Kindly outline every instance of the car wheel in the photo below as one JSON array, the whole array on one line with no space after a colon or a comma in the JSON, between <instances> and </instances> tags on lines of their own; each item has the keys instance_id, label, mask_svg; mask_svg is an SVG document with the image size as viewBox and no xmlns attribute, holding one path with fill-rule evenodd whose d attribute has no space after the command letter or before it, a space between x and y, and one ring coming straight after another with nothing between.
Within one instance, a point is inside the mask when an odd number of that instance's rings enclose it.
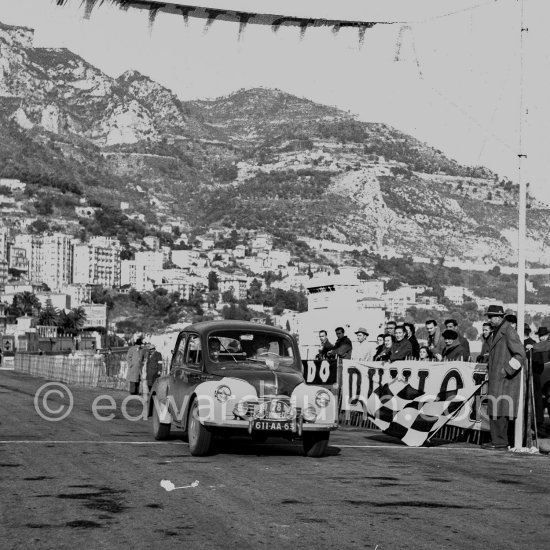
<instances>
[{"instance_id":1,"label":"car wheel","mask_svg":"<svg viewBox=\"0 0 550 550\"><path fill-rule=\"evenodd\" d=\"M198 408L198 402L195 398L190 408L187 425L187 432L190 450L192 456L203 456L207 455L210 449L212 441L212 433L204 426L199 422Z\"/></svg>"},{"instance_id":2,"label":"car wheel","mask_svg":"<svg viewBox=\"0 0 550 550\"><path fill-rule=\"evenodd\" d=\"M329 437L330 433L328 432L304 432L302 436L304 453L309 457L321 457L325 455L328 445Z\"/></svg>"},{"instance_id":3,"label":"car wheel","mask_svg":"<svg viewBox=\"0 0 550 550\"><path fill-rule=\"evenodd\" d=\"M171 424L164 424L160 422L158 411L158 407L165 407L166 403L161 401L157 401L153 406L153 435L156 440L164 440L168 438L170 433Z\"/></svg>"}]
</instances>

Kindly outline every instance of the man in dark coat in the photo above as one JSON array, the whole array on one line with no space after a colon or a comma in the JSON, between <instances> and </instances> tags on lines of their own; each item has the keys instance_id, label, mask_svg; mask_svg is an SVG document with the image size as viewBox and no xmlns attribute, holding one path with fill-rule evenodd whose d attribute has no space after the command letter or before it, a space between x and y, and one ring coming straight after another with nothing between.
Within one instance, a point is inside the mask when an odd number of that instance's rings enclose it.
<instances>
[{"instance_id":1,"label":"man in dark coat","mask_svg":"<svg viewBox=\"0 0 550 550\"><path fill-rule=\"evenodd\" d=\"M403 325L405 329L407 338L411 344L412 348L412 357L418 360L420 353L420 345L416 337L415 332L415 327L414 323L404 323Z\"/></svg>"},{"instance_id":2,"label":"man in dark coat","mask_svg":"<svg viewBox=\"0 0 550 550\"><path fill-rule=\"evenodd\" d=\"M460 342L458 333L453 330L447 329L441 333L446 345L442 353L443 360L448 361L467 361L469 356L469 351L466 350L461 342Z\"/></svg>"},{"instance_id":3,"label":"man in dark coat","mask_svg":"<svg viewBox=\"0 0 550 550\"><path fill-rule=\"evenodd\" d=\"M319 330L319 337L321 345L318 351L316 358L316 360L321 361L327 358L327 352L333 349L333 344L329 341L326 330Z\"/></svg>"},{"instance_id":4,"label":"man in dark coat","mask_svg":"<svg viewBox=\"0 0 550 550\"><path fill-rule=\"evenodd\" d=\"M344 328L338 326L335 331L337 339L332 350L327 351L327 355L328 359L338 357L344 359L351 359L352 345L351 341L345 334Z\"/></svg>"},{"instance_id":5,"label":"man in dark coat","mask_svg":"<svg viewBox=\"0 0 550 550\"><path fill-rule=\"evenodd\" d=\"M550 332L547 327L541 326L536 333L540 341L537 343L532 344L532 362L533 390L535 405L535 416L538 433L544 436L546 435L546 431L544 423L544 410L541 377L543 373L545 363L550 362Z\"/></svg>"},{"instance_id":6,"label":"man in dark coat","mask_svg":"<svg viewBox=\"0 0 550 550\"><path fill-rule=\"evenodd\" d=\"M469 362L471 353L470 350L470 345L468 339L461 335L458 328L458 321L455 319L447 319L445 322L446 329L454 331L457 333L459 343L461 344L465 352L464 360Z\"/></svg>"},{"instance_id":7,"label":"man in dark coat","mask_svg":"<svg viewBox=\"0 0 550 550\"><path fill-rule=\"evenodd\" d=\"M149 350L149 351L146 363L146 376L148 388L150 393L154 382L162 373L163 361L161 353L158 351L154 345L152 345Z\"/></svg>"},{"instance_id":8,"label":"man in dark coat","mask_svg":"<svg viewBox=\"0 0 550 550\"><path fill-rule=\"evenodd\" d=\"M523 344L518 334L509 322L505 320L503 307L498 305L490 305L487 312L487 316L494 329L489 341L488 370L488 409L491 437L491 441L482 445L483 447L492 450L506 450L509 443L509 428L513 425L510 421L515 419L520 405L519 400L521 378L522 374L521 369L525 366L526 356Z\"/></svg>"},{"instance_id":9,"label":"man in dark coat","mask_svg":"<svg viewBox=\"0 0 550 550\"><path fill-rule=\"evenodd\" d=\"M391 348L390 358L390 362L404 360L412 358L412 346L410 341L406 337L406 332L404 326L398 325L395 330L395 340Z\"/></svg>"},{"instance_id":10,"label":"man in dark coat","mask_svg":"<svg viewBox=\"0 0 550 550\"><path fill-rule=\"evenodd\" d=\"M482 345L480 353L475 361L478 363L488 363L489 345L490 339L493 329L492 324L488 322L484 322L482 326Z\"/></svg>"}]
</instances>

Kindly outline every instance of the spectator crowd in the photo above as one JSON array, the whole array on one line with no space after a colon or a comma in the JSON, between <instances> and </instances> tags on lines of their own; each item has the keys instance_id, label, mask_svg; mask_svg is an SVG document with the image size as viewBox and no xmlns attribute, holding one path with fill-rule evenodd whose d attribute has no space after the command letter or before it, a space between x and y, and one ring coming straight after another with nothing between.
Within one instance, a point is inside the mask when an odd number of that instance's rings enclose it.
<instances>
[{"instance_id":1,"label":"spectator crowd","mask_svg":"<svg viewBox=\"0 0 550 550\"><path fill-rule=\"evenodd\" d=\"M488 364L488 393L496 396L509 395L512 402L517 401L518 373L523 366L528 366L534 400L534 423L539 434L545 435L544 412L545 405L541 377L544 370L544 364L550 362L550 329L542 325L535 333L539 340L531 339L531 327L525 322L523 343L517 333L517 316L505 313L501 306L490 306L487 313L488 321L482 324L482 345L480 353L474 357L471 352L469 340L460 332L458 320L450 318L443 321L444 330L435 319L426 320L427 342L421 346L415 335L415 324L406 322L400 323L390 320L386 323L384 333L378 333L375 344L367 341L369 334L363 326L355 330L356 342L352 343L342 326L335 329L336 339L334 344L330 343L326 329L319 332L321 343L316 359L321 360L351 359L360 362L376 361L389 362L408 360L437 361L471 361ZM489 447L495 449L507 447L508 420L514 420L517 411L499 410L489 411L492 437ZM545 403L548 408L550 413L550 403Z\"/></svg>"}]
</instances>

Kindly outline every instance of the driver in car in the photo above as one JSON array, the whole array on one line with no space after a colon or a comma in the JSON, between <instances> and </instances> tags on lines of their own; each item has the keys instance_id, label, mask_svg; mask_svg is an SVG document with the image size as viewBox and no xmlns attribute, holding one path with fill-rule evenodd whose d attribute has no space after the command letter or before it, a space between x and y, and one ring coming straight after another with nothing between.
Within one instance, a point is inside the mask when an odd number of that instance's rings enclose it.
<instances>
[{"instance_id":1,"label":"driver in car","mask_svg":"<svg viewBox=\"0 0 550 550\"><path fill-rule=\"evenodd\" d=\"M269 353L270 349L270 345L268 340L264 338L259 338L253 342L253 352L252 357L257 357L264 356Z\"/></svg>"}]
</instances>

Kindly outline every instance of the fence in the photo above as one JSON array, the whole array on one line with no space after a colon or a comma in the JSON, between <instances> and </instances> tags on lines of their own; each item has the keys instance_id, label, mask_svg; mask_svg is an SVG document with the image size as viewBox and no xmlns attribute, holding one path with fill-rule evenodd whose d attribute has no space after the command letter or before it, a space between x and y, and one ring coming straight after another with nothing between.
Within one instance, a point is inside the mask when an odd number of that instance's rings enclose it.
<instances>
[{"instance_id":1,"label":"fence","mask_svg":"<svg viewBox=\"0 0 550 550\"><path fill-rule=\"evenodd\" d=\"M17 353L15 357L14 370L60 382L91 387L102 387L125 390L129 387L126 378L127 365L124 358L126 353L96 354L42 355L22 353Z\"/></svg>"},{"instance_id":2,"label":"fence","mask_svg":"<svg viewBox=\"0 0 550 550\"><path fill-rule=\"evenodd\" d=\"M123 390L128 390L129 385L126 379L128 366L126 360L127 348L120 348L102 353L92 354L73 354L63 355L20 353L15 354L14 370L31 375L65 383L91 387L100 387ZM163 365L163 374L168 372L168 364L164 360Z\"/></svg>"}]
</instances>

